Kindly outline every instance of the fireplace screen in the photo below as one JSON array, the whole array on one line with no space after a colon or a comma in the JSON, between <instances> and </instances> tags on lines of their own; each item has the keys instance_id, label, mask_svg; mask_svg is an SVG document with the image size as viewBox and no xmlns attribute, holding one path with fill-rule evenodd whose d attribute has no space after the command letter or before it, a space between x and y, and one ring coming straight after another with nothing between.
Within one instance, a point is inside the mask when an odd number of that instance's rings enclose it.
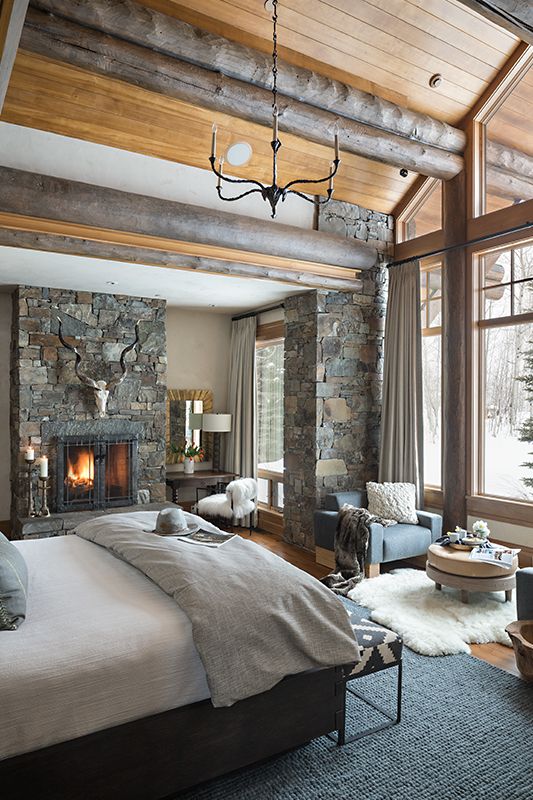
<instances>
[{"instance_id":1,"label":"fireplace screen","mask_svg":"<svg viewBox=\"0 0 533 800\"><path fill-rule=\"evenodd\" d=\"M91 509L130 505L136 503L137 489L137 437L108 436L104 438L94 438L64 437L58 441L58 472L57 503L58 511L80 509Z\"/></svg>"}]
</instances>

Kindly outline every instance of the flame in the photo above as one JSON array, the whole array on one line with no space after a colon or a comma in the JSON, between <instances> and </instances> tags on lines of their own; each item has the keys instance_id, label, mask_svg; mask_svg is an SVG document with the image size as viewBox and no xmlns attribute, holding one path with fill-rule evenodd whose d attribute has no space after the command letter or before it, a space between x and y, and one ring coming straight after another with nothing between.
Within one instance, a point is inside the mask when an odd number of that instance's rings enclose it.
<instances>
[{"instance_id":1,"label":"flame","mask_svg":"<svg viewBox=\"0 0 533 800\"><path fill-rule=\"evenodd\" d=\"M78 451L75 457L68 456L67 463L67 475L64 482L71 487L75 487L84 488L88 490L94 487L94 455L92 449Z\"/></svg>"}]
</instances>

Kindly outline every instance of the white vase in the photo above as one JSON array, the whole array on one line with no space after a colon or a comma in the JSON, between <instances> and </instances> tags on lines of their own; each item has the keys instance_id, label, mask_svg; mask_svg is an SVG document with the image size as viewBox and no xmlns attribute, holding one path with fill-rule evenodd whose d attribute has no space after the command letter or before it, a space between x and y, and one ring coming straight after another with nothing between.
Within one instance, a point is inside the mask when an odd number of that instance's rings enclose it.
<instances>
[{"instance_id":1,"label":"white vase","mask_svg":"<svg viewBox=\"0 0 533 800\"><path fill-rule=\"evenodd\" d=\"M184 463L184 473L187 474L193 474L194 472L194 465L195 463L193 458L185 458Z\"/></svg>"}]
</instances>

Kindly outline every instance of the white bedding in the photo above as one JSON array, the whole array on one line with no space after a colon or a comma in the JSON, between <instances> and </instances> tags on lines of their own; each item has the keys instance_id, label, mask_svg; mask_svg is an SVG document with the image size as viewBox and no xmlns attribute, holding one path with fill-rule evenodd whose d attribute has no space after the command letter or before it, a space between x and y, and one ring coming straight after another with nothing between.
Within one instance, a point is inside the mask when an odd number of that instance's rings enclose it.
<instances>
[{"instance_id":1,"label":"white bedding","mask_svg":"<svg viewBox=\"0 0 533 800\"><path fill-rule=\"evenodd\" d=\"M30 576L27 618L17 631L0 632L0 759L33 750L207 698L209 693L204 670L193 643L190 621L173 600L133 567L117 559L103 548L72 535L17 543L27 562Z\"/></svg>"}]
</instances>

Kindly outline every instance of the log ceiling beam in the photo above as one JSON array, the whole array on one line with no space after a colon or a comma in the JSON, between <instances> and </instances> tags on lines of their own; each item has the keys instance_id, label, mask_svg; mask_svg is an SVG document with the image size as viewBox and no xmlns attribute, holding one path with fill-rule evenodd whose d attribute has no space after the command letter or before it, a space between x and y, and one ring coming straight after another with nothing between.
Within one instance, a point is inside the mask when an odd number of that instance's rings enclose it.
<instances>
[{"instance_id":1,"label":"log ceiling beam","mask_svg":"<svg viewBox=\"0 0 533 800\"><path fill-rule=\"evenodd\" d=\"M0 113L1 113L8 87L26 16L29 0L3 0L0 5Z\"/></svg>"},{"instance_id":2,"label":"log ceiling beam","mask_svg":"<svg viewBox=\"0 0 533 800\"><path fill-rule=\"evenodd\" d=\"M52 58L192 104L271 127L271 93L265 89L123 40L31 8L20 43L23 49ZM464 166L463 158L458 154L373 127L299 101L281 96L278 103L280 110L279 129L326 146L332 146L335 129L339 132L342 151L443 179L450 179L460 172Z\"/></svg>"},{"instance_id":3,"label":"log ceiling beam","mask_svg":"<svg viewBox=\"0 0 533 800\"><path fill-rule=\"evenodd\" d=\"M376 263L377 252L370 244L332 234L284 225L205 208L4 167L0 167L0 213L0 227L21 228L29 218L37 221L30 230L39 230L37 223L45 221L60 222L61 226L41 226L41 232L69 234L69 227L76 231L75 235L83 237L84 227L100 232L100 240L130 244L127 236L142 237L133 243L142 246L148 236L153 247L157 244L160 249L224 260L279 267L295 273L304 272L350 278L350 269L368 269Z\"/></svg>"},{"instance_id":4,"label":"log ceiling beam","mask_svg":"<svg viewBox=\"0 0 533 800\"><path fill-rule=\"evenodd\" d=\"M465 5L490 21L504 28L528 43L533 45L533 5L531 0L459 0Z\"/></svg>"},{"instance_id":5,"label":"log ceiling beam","mask_svg":"<svg viewBox=\"0 0 533 800\"><path fill-rule=\"evenodd\" d=\"M150 8L140 5L133 0L93 0L89 3L73 3L69 0L33 0L32 5L40 9L133 43L265 89L270 89L272 62L270 55L232 41ZM278 58L278 91L286 97L401 136L455 153L462 153L466 145L466 137L464 131L425 114L416 112L305 68L298 67Z\"/></svg>"}]
</instances>

